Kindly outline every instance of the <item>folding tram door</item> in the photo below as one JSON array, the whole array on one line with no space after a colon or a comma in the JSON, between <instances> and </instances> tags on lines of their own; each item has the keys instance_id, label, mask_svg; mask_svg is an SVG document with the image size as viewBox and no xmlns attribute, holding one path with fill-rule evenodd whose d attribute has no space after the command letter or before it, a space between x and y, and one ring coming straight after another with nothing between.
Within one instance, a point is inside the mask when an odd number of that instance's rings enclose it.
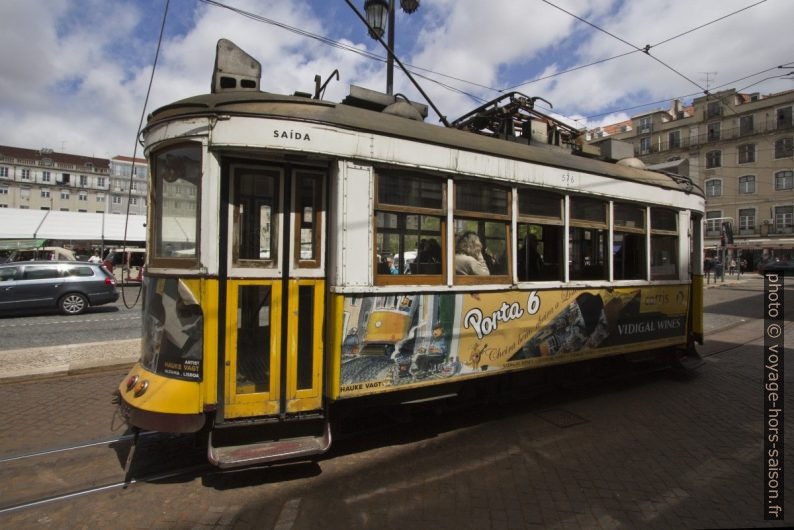
<instances>
[{"instance_id":1,"label":"folding tram door","mask_svg":"<svg viewBox=\"0 0 794 530\"><path fill-rule=\"evenodd\" d=\"M227 211L221 227L227 236L225 263L225 290L224 332L219 386L223 391L216 427L245 424L269 425L259 452L249 444L237 452L245 454L241 463L232 448L224 452L210 447L210 460L219 459L222 467L286 458L292 453L310 454L322 452L331 441L326 422L319 428L284 430L300 423L278 421L283 419L308 418L316 424L322 408L322 369L325 290L322 250L325 172L243 161L225 163L222 201Z\"/></svg>"}]
</instances>

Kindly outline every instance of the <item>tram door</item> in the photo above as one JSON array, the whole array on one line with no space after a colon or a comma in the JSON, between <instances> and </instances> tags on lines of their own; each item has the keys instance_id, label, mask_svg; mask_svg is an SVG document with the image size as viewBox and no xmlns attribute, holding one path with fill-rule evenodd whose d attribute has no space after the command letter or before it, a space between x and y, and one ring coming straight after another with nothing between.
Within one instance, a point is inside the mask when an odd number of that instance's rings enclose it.
<instances>
[{"instance_id":1,"label":"tram door","mask_svg":"<svg viewBox=\"0 0 794 530\"><path fill-rule=\"evenodd\" d=\"M323 172L248 164L231 164L228 173L228 227L224 371L224 418L241 418L316 410L321 407L324 298L325 277L322 250L325 176Z\"/></svg>"}]
</instances>

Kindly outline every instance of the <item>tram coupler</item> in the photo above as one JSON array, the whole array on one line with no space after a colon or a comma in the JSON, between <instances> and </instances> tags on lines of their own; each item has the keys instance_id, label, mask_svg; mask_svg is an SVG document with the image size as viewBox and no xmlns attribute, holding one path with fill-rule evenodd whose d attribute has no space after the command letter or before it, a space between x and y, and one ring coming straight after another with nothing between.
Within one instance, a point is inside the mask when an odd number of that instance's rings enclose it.
<instances>
[{"instance_id":1,"label":"tram coupler","mask_svg":"<svg viewBox=\"0 0 794 530\"><path fill-rule=\"evenodd\" d=\"M137 445L139 439L140 429L136 427L132 427L133 434L133 438L131 447L126 459L124 471L124 484L123 488L126 489L131 482L131 470L133 458Z\"/></svg>"}]
</instances>

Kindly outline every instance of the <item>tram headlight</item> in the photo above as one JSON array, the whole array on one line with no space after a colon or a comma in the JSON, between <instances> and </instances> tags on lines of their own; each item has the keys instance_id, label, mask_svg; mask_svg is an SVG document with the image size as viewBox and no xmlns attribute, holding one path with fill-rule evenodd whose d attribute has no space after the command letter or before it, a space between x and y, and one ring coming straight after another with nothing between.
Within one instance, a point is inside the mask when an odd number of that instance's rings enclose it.
<instances>
[{"instance_id":1,"label":"tram headlight","mask_svg":"<svg viewBox=\"0 0 794 530\"><path fill-rule=\"evenodd\" d=\"M128 378L126 386L127 390L128 391L133 390L132 389L138 381L139 380L139 376L137 375L133 375Z\"/></svg>"},{"instance_id":2,"label":"tram headlight","mask_svg":"<svg viewBox=\"0 0 794 530\"><path fill-rule=\"evenodd\" d=\"M135 387L134 394L135 397L139 397L145 393L148 388L149 384L148 380L140 380Z\"/></svg>"}]
</instances>

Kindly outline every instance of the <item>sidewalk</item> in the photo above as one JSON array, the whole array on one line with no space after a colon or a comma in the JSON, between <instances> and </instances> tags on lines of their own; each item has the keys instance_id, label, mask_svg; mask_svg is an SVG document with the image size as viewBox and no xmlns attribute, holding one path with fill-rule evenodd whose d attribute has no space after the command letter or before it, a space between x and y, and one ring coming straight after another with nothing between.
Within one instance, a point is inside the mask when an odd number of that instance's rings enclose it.
<instances>
[{"instance_id":1,"label":"sidewalk","mask_svg":"<svg viewBox=\"0 0 794 530\"><path fill-rule=\"evenodd\" d=\"M763 280L763 276L758 275L756 272L742 274L741 276L733 275L726 275L724 279L716 280L712 277L712 281L708 284L704 278L704 288L711 288L726 285L731 285L743 283L752 279L758 279Z\"/></svg>"},{"instance_id":2,"label":"sidewalk","mask_svg":"<svg viewBox=\"0 0 794 530\"><path fill-rule=\"evenodd\" d=\"M122 340L21 349L0 351L0 382L7 380L24 380L88 372L96 370L102 370L112 367L130 367L139 359L141 339Z\"/></svg>"}]
</instances>

